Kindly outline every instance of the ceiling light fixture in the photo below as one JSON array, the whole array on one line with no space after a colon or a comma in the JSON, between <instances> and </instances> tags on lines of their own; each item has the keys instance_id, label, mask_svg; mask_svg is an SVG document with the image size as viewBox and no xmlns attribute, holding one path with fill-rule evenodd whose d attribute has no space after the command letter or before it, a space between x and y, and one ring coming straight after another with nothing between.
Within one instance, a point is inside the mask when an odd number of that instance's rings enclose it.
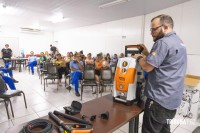
<instances>
[{"instance_id":1,"label":"ceiling light fixture","mask_svg":"<svg viewBox=\"0 0 200 133\"><path fill-rule=\"evenodd\" d=\"M111 2L99 5L99 8L105 8L117 5L123 3L130 1L128 0L113 0L115 1L111 1Z\"/></svg>"}]
</instances>

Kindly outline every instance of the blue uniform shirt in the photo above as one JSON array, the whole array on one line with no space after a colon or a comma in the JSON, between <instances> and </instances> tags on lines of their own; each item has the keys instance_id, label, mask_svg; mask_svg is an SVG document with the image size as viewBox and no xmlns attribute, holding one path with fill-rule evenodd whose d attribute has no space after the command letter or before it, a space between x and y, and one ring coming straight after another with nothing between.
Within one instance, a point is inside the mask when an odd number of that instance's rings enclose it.
<instances>
[{"instance_id":1,"label":"blue uniform shirt","mask_svg":"<svg viewBox=\"0 0 200 133\"><path fill-rule=\"evenodd\" d=\"M70 66L71 66L76 69L78 69L76 71L80 71L81 73L81 71L78 66L78 63L73 60L73 61L70 62ZM80 63L83 67L84 66L82 61L80 61ZM71 71L71 73L75 72L75 71Z\"/></svg>"},{"instance_id":2,"label":"blue uniform shirt","mask_svg":"<svg viewBox=\"0 0 200 133\"><path fill-rule=\"evenodd\" d=\"M29 56L28 61L30 62L37 61L37 57L35 56Z\"/></svg>"},{"instance_id":3,"label":"blue uniform shirt","mask_svg":"<svg viewBox=\"0 0 200 133\"><path fill-rule=\"evenodd\" d=\"M152 71L148 73L148 77L145 90L145 95L149 98L157 102L162 106L168 109L172 110L178 108L181 102L183 94L184 86L184 78L186 70L187 62L187 58L186 49L183 43L179 37L177 36L175 32L170 32L162 38L156 41L153 46L149 54L146 59L147 62L155 67Z\"/></svg>"}]
</instances>

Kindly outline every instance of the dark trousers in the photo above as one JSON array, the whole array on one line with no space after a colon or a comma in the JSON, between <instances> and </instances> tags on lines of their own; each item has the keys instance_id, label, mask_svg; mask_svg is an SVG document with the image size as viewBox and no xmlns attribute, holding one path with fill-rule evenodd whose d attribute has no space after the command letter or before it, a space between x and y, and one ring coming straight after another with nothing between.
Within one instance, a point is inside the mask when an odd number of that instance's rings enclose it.
<instances>
[{"instance_id":1,"label":"dark trousers","mask_svg":"<svg viewBox=\"0 0 200 133\"><path fill-rule=\"evenodd\" d=\"M66 68L62 67L61 67L59 68L58 69L58 73L59 79L62 79L62 74L64 73L66 77Z\"/></svg>"},{"instance_id":2,"label":"dark trousers","mask_svg":"<svg viewBox=\"0 0 200 133\"><path fill-rule=\"evenodd\" d=\"M163 107L161 105L154 101L148 98L145 105L144 113L143 118L142 133L170 133L170 125L171 124L167 123L167 119L173 119L176 113L176 110L170 110Z\"/></svg>"}]
</instances>

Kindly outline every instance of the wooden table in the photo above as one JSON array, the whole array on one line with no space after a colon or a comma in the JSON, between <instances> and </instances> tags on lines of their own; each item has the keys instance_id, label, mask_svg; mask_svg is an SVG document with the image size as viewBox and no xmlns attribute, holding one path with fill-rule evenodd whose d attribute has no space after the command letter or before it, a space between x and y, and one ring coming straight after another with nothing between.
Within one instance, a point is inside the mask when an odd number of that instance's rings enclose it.
<instances>
[{"instance_id":1,"label":"wooden table","mask_svg":"<svg viewBox=\"0 0 200 133\"><path fill-rule=\"evenodd\" d=\"M5 60L10 61L12 61L12 68L14 68L15 70L16 66L17 60L19 64L19 72L21 72L21 64L23 61L27 62L25 61L29 59L27 58L5 58ZM26 66L26 63L25 64Z\"/></svg>"},{"instance_id":2,"label":"wooden table","mask_svg":"<svg viewBox=\"0 0 200 133\"><path fill-rule=\"evenodd\" d=\"M91 115L96 115L97 119L92 122L93 126L93 133L110 133L118 129L122 126L128 122L129 122L129 133L136 133L138 132L139 120L139 115L143 110L143 105L137 105L127 106L122 103L114 102L111 94L83 103L81 113L75 116L81 118L82 114L83 115L87 116L86 120L88 120L88 122ZM19 132L25 124L27 123L16 126L15 126L7 131L7 133L10 133ZM102 119L100 118L100 114L107 111L109 112L109 118L108 120ZM51 120L52 121L48 116L44 116L46 117L42 117L42 118ZM60 117L63 121L68 122L70 122L69 121ZM53 133L57 133L56 129L55 131L54 129Z\"/></svg>"}]
</instances>

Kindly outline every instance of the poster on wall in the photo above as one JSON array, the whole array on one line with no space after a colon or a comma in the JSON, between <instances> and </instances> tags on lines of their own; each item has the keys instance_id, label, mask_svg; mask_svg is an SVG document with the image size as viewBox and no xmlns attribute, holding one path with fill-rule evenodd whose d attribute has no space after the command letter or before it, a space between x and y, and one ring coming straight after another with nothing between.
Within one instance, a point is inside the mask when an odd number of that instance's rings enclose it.
<instances>
[{"instance_id":1,"label":"poster on wall","mask_svg":"<svg viewBox=\"0 0 200 133\"><path fill-rule=\"evenodd\" d=\"M12 49L13 53L13 57L17 57L20 56L19 42L19 38L15 37L0 37L0 50L3 50L1 49L5 47L5 44L9 44L9 48ZM1 59L1 55L0 57Z\"/></svg>"}]
</instances>

